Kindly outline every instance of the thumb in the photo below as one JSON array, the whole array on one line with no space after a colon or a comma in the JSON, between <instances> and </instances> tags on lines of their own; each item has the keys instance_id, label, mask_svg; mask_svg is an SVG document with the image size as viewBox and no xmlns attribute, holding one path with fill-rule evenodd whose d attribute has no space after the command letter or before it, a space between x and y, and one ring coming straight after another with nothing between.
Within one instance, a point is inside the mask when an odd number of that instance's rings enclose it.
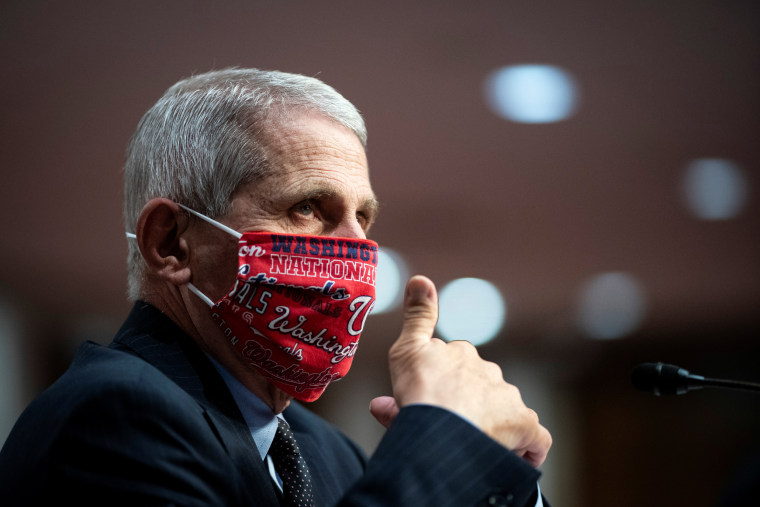
<instances>
[{"instance_id":1,"label":"thumb","mask_svg":"<svg viewBox=\"0 0 760 507\"><path fill-rule=\"evenodd\" d=\"M411 345L428 342L432 338L438 316L437 293L433 282L424 276L416 275L408 281L405 291L403 321L401 333L396 343L396 347L406 348Z\"/></svg>"},{"instance_id":2,"label":"thumb","mask_svg":"<svg viewBox=\"0 0 760 507\"><path fill-rule=\"evenodd\" d=\"M369 409L371 414L375 417L377 421L385 427L388 428L398 414L400 410L394 398L390 396L381 396L371 400Z\"/></svg>"}]
</instances>

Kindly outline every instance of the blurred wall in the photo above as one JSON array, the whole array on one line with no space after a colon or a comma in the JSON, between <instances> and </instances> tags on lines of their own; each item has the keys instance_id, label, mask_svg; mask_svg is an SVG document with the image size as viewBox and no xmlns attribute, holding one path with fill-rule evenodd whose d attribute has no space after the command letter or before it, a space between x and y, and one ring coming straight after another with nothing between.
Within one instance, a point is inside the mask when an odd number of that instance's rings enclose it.
<instances>
[{"instance_id":1,"label":"blurred wall","mask_svg":"<svg viewBox=\"0 0 760 507\"><path fill-rule=\"evenodd\" d=\"M759 477L751 465L758 451L759 400L749 394L704 391L666 400L632 390L629 371L642 361L669 361L706 376L760 380L758 341L760 300L760 215L758 165L760 161L760 6L755 0L643 2L512 2L489 0L475 3L334 1L328 5L306 1L170 2L5 1L0 7L2 110L0 209L0 440L25 405L64 371L78 343L87 339L108 343L128 310L124 295L126 246L121 216L121 166L127 141L143 112L178 78L213 68L252 66L316 75L341 91L362 110L369 128L369 161L382 212L373 237L403 256L411 272L429 275L440 287L461 276L488 279L502 292L508 308L506 323L494 340L480 347L482 356L499 363L554 436L555 444L544 468L543 488L555 506L714 505L744 473ZM366 409L371 397L390 392L385 353L400 329L399 311L371 316L353 372L313 406L371 452L383 434ZM565 70L577 86L577 101L571 116L552 123L527 124L494 115L483 94L489 74L506 66L539 63ZM605 273L626 273L642 297L638 320L616 339L593 339L579 322L590 281ZM738 168L741 204L732 216L717 220L696 216L682 196L690 163L706 159L726 160ZM614 313L633 303L610 296L603 308Z\"/></svg>"}]
</instances>

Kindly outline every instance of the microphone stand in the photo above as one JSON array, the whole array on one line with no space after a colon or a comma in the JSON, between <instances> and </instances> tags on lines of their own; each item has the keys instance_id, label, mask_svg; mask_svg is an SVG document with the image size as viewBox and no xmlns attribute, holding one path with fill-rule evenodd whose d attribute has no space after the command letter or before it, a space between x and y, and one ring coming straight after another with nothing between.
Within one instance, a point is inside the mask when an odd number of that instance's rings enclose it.
<instances>
[{"instance_id":1,"label":"microphone stand","mask_svg":"<svg viewBox=\"0 0 760 507\"><path fill-rule=\"evenodd\" d=\"M709 387L760 393L760 383L742 381L727 379L704 378L704 376L692 374L688 371L677 366L660 362L658 363L643 363L633 370L631 379L633 384L637 389L650 392L658 396L662 394L683 394L689 391Z\"/></svg>"},{"instance_id":2,"label":"microphone stand","mask_svg":"<svg viewBox=\"0 0 760 507\"><path fill-rule=\"evenodd\" d=\"M719 379L705 378L703 382L703 387L708 387L728 389L739 390L753 392L760 392L760 384L749 382L724 379Z\"/></svg>"}]
</instances>

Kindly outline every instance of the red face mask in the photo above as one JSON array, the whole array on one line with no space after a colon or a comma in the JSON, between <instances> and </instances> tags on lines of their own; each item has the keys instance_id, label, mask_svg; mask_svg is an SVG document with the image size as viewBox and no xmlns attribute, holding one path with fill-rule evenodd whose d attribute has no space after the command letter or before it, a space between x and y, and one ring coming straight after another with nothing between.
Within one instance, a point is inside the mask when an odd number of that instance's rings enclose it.
<instances>
[{"instance_id":1,"label":"red face mask","mask_svg":"<svg viewBox=\"0 0 760 507\"><path fill-rule=\"evenodd\" d=\"M239 233L180 204L184 209L239 238L237 279L229 294L215 303L190 283L187 287L210 306L211 315L238 354L279 389L302 401L315 401L330 382L342 378L349 370L367 317L374 305L378 245L368 240L255 232Z\"/></svg>"}]
</instances>

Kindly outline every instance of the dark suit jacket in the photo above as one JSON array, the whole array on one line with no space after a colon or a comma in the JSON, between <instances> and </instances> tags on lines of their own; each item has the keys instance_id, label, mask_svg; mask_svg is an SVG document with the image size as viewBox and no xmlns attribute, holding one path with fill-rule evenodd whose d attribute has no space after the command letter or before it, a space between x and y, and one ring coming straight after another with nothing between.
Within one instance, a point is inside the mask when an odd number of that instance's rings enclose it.
<instances>
[{"instance_id":1,"label":"dark suit jacket","mask_svg":"<svg viewBox=\"0 0 760 507\"><path fill-rule=\"evenodd\" d=\"M202 352L173 322L151 306L139 301L112 343L107 347L88 342L79 349L69 370L27 408L18 421L0 453L0 503L6 506L69 503L76 505L129 505L278 506L278 496L244 421L226 385ZM457 416L437 408L424 406L404 407L368 462L360 449L336 429L295 402L285 413L311 471L318 505L525 505L535 493L539 472Z\"/></svg>"}]
</instances>

